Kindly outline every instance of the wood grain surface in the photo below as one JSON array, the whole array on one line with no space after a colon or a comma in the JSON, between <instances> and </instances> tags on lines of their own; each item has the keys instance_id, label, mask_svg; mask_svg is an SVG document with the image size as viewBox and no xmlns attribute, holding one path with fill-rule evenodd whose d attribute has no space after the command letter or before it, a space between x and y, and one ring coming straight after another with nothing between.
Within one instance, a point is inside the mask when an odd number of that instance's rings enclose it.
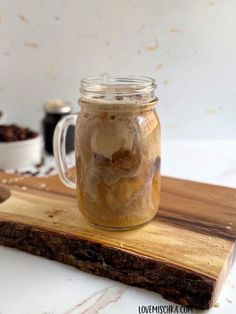
<instances>
[{"instance_id":1,"label":"wood grain surface","mask_svg":"<svg viewBox=\"0 0 236 314\"><path fill-rule=\"evenodd\" d=\"M0 206L0 243L20 249L74 266L83 270L161 293L164 297L175 302L204 309L213 305L230 268L235 254L236 222L236 201L235 190L216 186L168 178L162 178L162 191L161 206L157 217L149 224L139 229L123 232L110 232L95 228L88 223L80 214L73 191L62 186L57 177L41 178L22 178L0 173L0 182L11 190L11 197L5 189L0 189L0 202L6 199Z\"/></svg>"}]
</instances>

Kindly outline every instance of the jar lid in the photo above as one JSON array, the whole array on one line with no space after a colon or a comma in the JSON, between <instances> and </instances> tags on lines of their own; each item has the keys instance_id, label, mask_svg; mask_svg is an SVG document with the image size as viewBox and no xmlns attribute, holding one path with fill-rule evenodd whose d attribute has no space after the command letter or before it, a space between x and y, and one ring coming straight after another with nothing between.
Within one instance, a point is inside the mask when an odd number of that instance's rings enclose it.
<instances>
[{"instance_id":1,"label":"jar lid","mask_svg":"<svg viewBox=\"0 0 236 314\"><path fill-rule=\"evenodd\" d=\"M44 109L46 113L59 114L63 114L70 113L72 110L72 108L70 104L61 100L57 99L53 100L51 100L46 102L44 105Z\"/></svg>"}]
</instances>

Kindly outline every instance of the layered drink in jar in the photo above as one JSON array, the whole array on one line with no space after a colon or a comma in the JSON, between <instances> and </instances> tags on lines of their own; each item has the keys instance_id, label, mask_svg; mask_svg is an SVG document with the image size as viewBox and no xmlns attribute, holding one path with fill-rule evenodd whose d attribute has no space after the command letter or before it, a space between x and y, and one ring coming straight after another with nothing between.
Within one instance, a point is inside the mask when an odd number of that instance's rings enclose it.
<instances>
[{"instance_id":1,"label":"layered drink in jar","mask_svg":"<svg viewBox=\"0 0 236 314\"><path fill-rule=\"evenodd\" d=\"M76 121L76 143L77 192L79 208L83 215L93 224L101 227L113 229L127 229L140 226L151 220L157 213L160 201L160 124L156 110L157 99L155 95L155 80L144 77L133 77L119 78L101 77L82 80L80 104L81 110Z\"/></svg>"}]
</instances>

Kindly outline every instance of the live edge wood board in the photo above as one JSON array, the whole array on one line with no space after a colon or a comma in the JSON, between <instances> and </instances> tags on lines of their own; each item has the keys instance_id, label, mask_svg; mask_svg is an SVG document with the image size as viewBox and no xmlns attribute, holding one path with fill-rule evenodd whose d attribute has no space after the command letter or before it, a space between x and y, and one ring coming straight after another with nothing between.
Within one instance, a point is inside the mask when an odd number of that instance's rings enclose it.
<instances>
[{"instance_id":1,"label":"live edge wood board","mask_svg":"<svg viewBox=\"0 0 236 314\"><path fill-rule=\"evenodd\" d=\"M0 244L16 248L34 254L74 266L82 270L126 283L158 292L168 300L206 310L214 304L234 259L235 251L236 225L236 190L222 187L163 177L162 184L161 206L157 216L151 223L139 229L122 232L111 232L98 229L87 223L78 210L74 192L62 186L57 177L39 178L20 178L10 175L0 173L0 220Z\"/></svg>"}]
</instances>

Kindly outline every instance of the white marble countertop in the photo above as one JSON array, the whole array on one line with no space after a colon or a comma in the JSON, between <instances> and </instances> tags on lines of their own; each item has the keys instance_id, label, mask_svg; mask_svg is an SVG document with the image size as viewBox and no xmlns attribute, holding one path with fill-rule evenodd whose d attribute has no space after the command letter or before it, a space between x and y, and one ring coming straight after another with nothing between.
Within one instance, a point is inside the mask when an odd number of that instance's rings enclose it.
<instances>
[{"instance_id":1,"label":"white marble countertop","mask_svg":"<svg viewBox=\"0 0 236 314\"><path fill-rule=\"evenodd\" d=\"M171 303L163 299L160 295L141 289L127 286L114 281L85 273L71 267L18 251L10 248L0 247L0 314L88 314L103 313L122 314L120 313L134 314L139 313L138 307L145 305L165 305ZM236 188L236 141L171 141L163 143L162 156L162 174L170 176L217 184ZM236 313L236 263L232 269L230 274L219 297L218 306L203 313L218 314L227 314ZM201 313L201 311L194 310L194 313Z\"/></svg>"}]
</instances>

